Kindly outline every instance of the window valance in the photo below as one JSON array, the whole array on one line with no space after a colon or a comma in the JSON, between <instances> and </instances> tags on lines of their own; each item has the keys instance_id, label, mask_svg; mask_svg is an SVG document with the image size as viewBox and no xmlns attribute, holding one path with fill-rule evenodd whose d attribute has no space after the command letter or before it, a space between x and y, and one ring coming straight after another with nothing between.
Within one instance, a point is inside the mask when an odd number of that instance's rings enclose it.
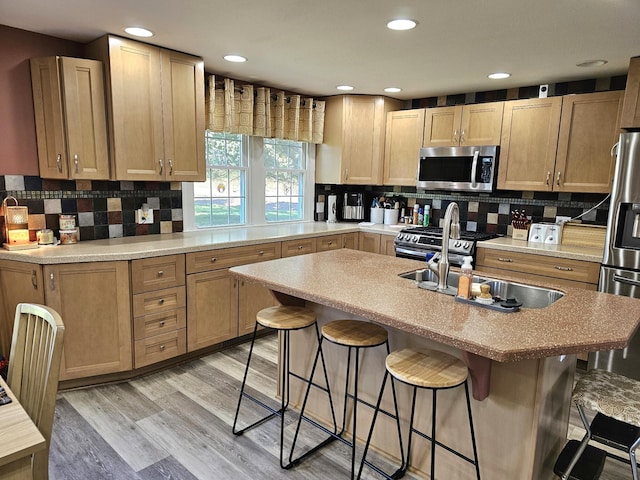
<instances>
[{"instance_id":1,"label":"window valance","mask_svg":"<svg viewBox=\"0 0 640 480\"><path fill-rule=\"evenodd\" d=\"M207 80L206 97L206 126L210 131L242 134L272 138L278 138L317 144L323 142L325 107L326 102L296 95L291 95L266 87L256 87L246 84L236 85L234 80L226 78L217 82L214 75L209 75Z\"/></svg>"}]
</instances>

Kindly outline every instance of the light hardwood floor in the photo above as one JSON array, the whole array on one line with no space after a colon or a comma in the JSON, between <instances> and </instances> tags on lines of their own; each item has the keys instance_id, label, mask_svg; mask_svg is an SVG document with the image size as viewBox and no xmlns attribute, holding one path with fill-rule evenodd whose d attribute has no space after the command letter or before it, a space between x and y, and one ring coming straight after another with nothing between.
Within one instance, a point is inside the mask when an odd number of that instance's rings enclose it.
<instances>
[{"instance_id":1,"label":"light hardwood floor","mask_svg":"<svg viewBox=\"0 0 640 480\"><path fill-rule=\"evenodd\" d=\"M290 471L281 470L278 463L279 420L273 420L237 438L230 432L249 345L243 344L173 368L125 383L64 392L58 396L50 455L50 479L55 480L154 479L201 480L321 479L326 480L349 478L350 451L340 443L335 442ZM277 347L274 335L261 338L257 343L250 376L251 393L267 400L275 396ZM631 478L628 466L612 460L608 460L601 480L619 480ZM289 416L287 422L287 438L291 438L291 429L295 427L295 416ZM380 478L369 471L363 478Z\"/></svg>"}]
</instances>

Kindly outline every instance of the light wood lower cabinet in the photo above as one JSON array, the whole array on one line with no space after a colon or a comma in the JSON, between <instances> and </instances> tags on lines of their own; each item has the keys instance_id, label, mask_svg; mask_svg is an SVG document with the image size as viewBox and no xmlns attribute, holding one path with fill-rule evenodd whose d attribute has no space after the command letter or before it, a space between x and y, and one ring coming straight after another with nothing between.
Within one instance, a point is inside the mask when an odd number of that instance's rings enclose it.
<instances>
[{"instance_id":1,"label":"light wood lower cabinet","mask_svg":"<svg viewBox=\"0 0 640 480\"><path fill-rule=\"evenodd\" d=\"M598 263L534 254L496 250L479 247L477 251L476 268L482 272L517 276L521 278L546 282L551 278L555 284L596 290L598 281L600 264Z\"/></svg>"},{"instance_id":2,"label":"light wood lower cabinet","mask_svg":"<svg viewBox=\"0 0 640 480\"><path fill-rule=\"evenodd\" d=\"M327 235L316 238L316 251L318 252L343 248L357 249L358 245L358 232L351 233L345 234Z\"/></svg>"},{"instance_id":3,"label":"light wood lower cabinet","mask_svg":"<svg viewBox=\"0 0 640 480\"><path fill-rule=\"evenodd\" d=\"M66 380L132 370L132 340L129 265L127 261L117 261L51 265L44 266L45 290L45 303L59 313L65 325L65 339L60 376L60 380Z\"/></svg>"},{"instance_id":4,"label":"light wood lower cabinet","mask_svg":"<svg viewBox=\"0 0 640 480\"><path fill-rule=\"evenodd\" d=\"M282 257L286 257L305 254L310 253L315 253L317 250L317 241L315 237L310 238L306 238L287 241L282 241Z\"/></svg>"},{"instance_id":5,"label":"light wood lower cabinet","mask_svg":"<svg viewBox=\"0 0 640 480\"><path fill-rule=\"evenodd\" d=\"M131 261L132 294L133 292L134 366L138 368L186 353L186 302L185 279L185 257L181 254L135 260Z\"/></svg>"},{"instance_id":6,"label":"light wood lower cabinet","mask_svg":"<svg viewBox=\"0 0 640 480\"><path fill-rule=\"evenodd\" d=\"M0 313L0 352L5 358L9 357L16 308L17 304L22 302L44 304L44 293L42 271L42 267L38 265L8 260L0 260L0 300L3 307Z\"/></svg>"},{"instance_id":7,"label":"light wood lower cabinet","mask_svg":"<svg viewBox=\"0 0 640 480\"><path fill-rule=\"evenodd\" d=\"M359 232L354 232L341 235L342 243L342 247L352 249L358 249L358 240Z\"/></svg>"},{"instance_id":8,"label":"light wood lower cabinet","mask_svg":"<svg viewBox=\"0 0 640 480\"><path fill-rule=\"evenodd\" d=\"M395 256L395 247L394 243L395 237L394 235L379 234L366 232L359 232L359 250L364 251L392 256Z\"/></svg>"},{"instance_id":9,"label":"light wood lower cabinet","mask_svg":"<svg viewBox=\"0 0 640 480\"><path fill-rule=\"evenodd\" d=\"M231 276L228 269L234 266L280 258L282 249L280 241L266 244L203 251L186 255L187 286L187 351L191 352L220 343L252 331L257 310L278 304L268 289L255 284L239 282Z\"/></svg>"}]
</instances>

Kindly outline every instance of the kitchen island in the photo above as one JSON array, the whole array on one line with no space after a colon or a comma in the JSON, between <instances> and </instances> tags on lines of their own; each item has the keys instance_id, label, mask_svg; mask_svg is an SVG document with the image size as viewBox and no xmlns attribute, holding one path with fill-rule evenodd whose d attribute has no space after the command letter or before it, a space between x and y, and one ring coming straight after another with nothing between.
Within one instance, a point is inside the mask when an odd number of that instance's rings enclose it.
<instances>
[{"instance_id":1,"label":"kitchen island","mask_svg":"<svg viewBox=\"0 0 640 480\"><path fill-rule=\"evenodd\" d=\"M304 302L317 312L319 323L339 318L362 318L385 326L389 329L391 348L398 349L406 346L436 348L463 358L476 373L478 382L487 382L486 395L477 395L473 405L482 476L493 480L520 479L542 480L553 478L552 466L566 438L576 353L624 347L640 322L640 301L564 286L557 287L565 296L546 308L521 310L515 313L504 313L456 302L452 297L417 288L415 282L397 276L424 266L421 262L348 250L336 250L232 268L232 273L246 280L257 282L271 289L282 303ZM443 397L438 421L444 441L468 454L471 448L464 410L464 398L449 390ZM374 401L384 370L384 353L382 349L366 351L361 370L362 397ZM315 343L312 332L299 332L293 337L292 360L296 373L306 374L310 369ZM331 387L337 397L344 382L345 353L327 343ZM445 454L438 457L438 477L447 479L470 478L465 466ZM382 423L374 440L375 447L394 456L393 423ZM424 472L428 466L429 456L424 444L417 442L411 464ZM327 420L326 400L318 393L310 405L317 417ZM401 415L409 410L407 392L400 388ZM430 422L427 415L418 418L418 429L428 429ZM419 400L419 408L429 412L429 400L424 394ZM359 408L364 426L368 424L369 412ZM294 400L301 389L292 382Z\"/></svg>"}]
</instances>

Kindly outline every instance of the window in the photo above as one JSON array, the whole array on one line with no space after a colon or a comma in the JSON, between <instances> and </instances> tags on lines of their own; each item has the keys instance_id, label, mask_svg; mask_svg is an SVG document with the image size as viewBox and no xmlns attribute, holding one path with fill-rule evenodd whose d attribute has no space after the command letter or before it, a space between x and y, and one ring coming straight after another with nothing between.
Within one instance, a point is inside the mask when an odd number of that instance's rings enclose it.
<instances>
[{"instance_id":1,"label":"window","mask_svg":"<svg viewBox=\"0 0 640 480\"><path fill-rule=\"evenodd\" d=\"M206 130L206 162L207 174L205 182L184 182L182 186L184 231L213 227L242 225L256 225L280 222L294 222L313 220L315 165L315 149L313 145L294 141L211 132Z\"/></svg>"},{"instance_id":2,"label":"window","mask_svg":"<svg viewBox=\"0 0 640 480\"><path fill-rule=\"evenodd\" d=\"M196 228L226 225L240 225L246 223L246 173L247 169L246 150L243 146L243 138L239 135L211 132L207 130L206 135L205 153L206 161L206 181L195 183L193 187L193 196L195 224Z\"/></svg>"},{"instance_id":3,"label":"window","mask_svg":"<svg viewBox=\"0 0 640 480\"><path fill-rule=\"evenodd\" d=\"M304 203L304 186L305 164L304 145L300 142L265 138L263 152L265 175L265 220L269 222L302 220Z\"/></svg>"}]
</instances>

